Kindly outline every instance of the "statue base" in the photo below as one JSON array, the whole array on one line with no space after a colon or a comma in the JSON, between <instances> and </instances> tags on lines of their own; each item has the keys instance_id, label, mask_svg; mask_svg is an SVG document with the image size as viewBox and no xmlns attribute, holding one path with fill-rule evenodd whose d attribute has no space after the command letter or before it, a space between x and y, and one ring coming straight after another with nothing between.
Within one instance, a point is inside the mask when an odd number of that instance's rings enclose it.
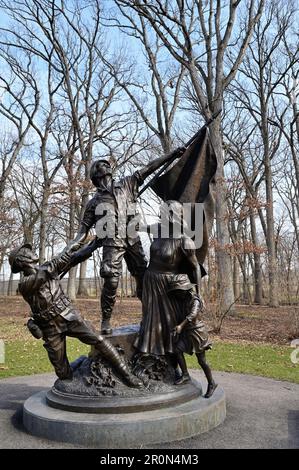
<instances>
[{"instance_id":1,"label":"statue base","mask_svg":"<svg viewBox=\"0 0 299 470\"><path fill-rule=\"evenodd\" d=\"M148 355L135 355L132 345L138 331L138 325L131 325L115 330L109 339L123 356L130 370L142 380L144 386L140 388L128 388L96 350L92 349L89 357L82 356L72 363L73 373L73 381L57 379L51 390L35 394L25 402L23 410L23 423L28 432L36 436L58 441L75 443L85 446L94 446L98 448L135 448L146 445L184 439L210 430L224 421L226 414L225 394L219 386L210 399L203 398L201 385L195 380L183 385L174 386L174 369L166 358Z\"/></svg>"},{"instance_id":2,"label":"statue base","mask_svg":"<svg viewBox=\"0 0 299 470\"><path fill-rule=\"evenodd\" d=\"M121 448L137 448L143 445L168 442L185 439L213 429L224 421L226 414L225 394L222 388L218 386L212 397L207 400L201 396L174 406L172 401L167 407L165 401L163 408L152 409L146 410L142 404L142 411L113 413L109 412L98 413L66 411L50 407L47 402L47 392L38 392L25 401L23 412L23 423L28 432L33 435L57 441L75 443L79 445L106 449Z\"/></svg>"},{"instance_id":3,"label":"statue base","mask_svg":"<svg viewBox=\"0 0 299 470\"><path fill-rule=\"evenodd\" d=\"M112 413L116 414L148 411L178 405L195 399L202 395L201 385L197 382L193 381L184 385L178 386L167 384L156 384L155 390L151 391L153 387L142 389L127 389L126 395L91 396L70 394L57 390L55 386L45 394L48 406L58 409L80 413Z\"/></svg>"}]
</instances>

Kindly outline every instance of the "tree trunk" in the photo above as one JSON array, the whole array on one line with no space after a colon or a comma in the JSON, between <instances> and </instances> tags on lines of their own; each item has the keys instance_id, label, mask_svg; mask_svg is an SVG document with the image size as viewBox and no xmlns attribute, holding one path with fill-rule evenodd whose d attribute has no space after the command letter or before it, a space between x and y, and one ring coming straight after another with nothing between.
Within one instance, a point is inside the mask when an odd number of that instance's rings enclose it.
<instances>
[{"instance_id":1,"label":"tree trunk","mask_svg":"<svg viewBox=\"0 0 299 470\"><path fill-rule=\"evenodd\" d=\"M209 251L207 255L208 274L207 295L209 302L212 302L214 299L213 278L212 269L211 254Z\"/></svg>"},{"instance_id":2,"label":"tree trunk","mask_svg":"<svg viewBox=\"0 0 299 470\"><path fill-rule=\"evenodd\" d=\"M136 296L135 281L134 277L130 274L130 278L131 292L131 297L135 297Z\"/></svg>"},{"instance_id":3,"label":"tree trunk","mask_svg":"<svg viewBox=\"0 0 299 470\"><path fill-rule=\"evenodd\" d=\"M263 78L263 71L260 66L260 81L259 79L260 87L259 91L261 107L260 105L261 113L261 131L263 142L264 160L266 195L266 211L267 231L266 238L268 253L268 264L269 286L269 305L272 307L278 307L279 303L278 299L277 280L276 255L275 242L274 212L273 209L273 184L271 162L270 147L268 125L268 104L266 99Z\"/></svg>"},{"instance_id":4,"label":"tree trunk","mask_svg":"<svg viewBox=\"0 0 299 470\"><path fill-rule=\"evenodd\" d=\"M41 264L45 262L46 240L47 225L48 213L48 205L50 193L50 188L46 186L44 190L43 195L41 206L41 213L39 237L39 263Z\"/></svg>"},{"instance_id":5,"label":"tree trunk","mask_svg":"<svg viewBox=\"0 0 299 470\"><path fill-rule=\"evenodd\" d=\"M67 288L68 298L69 296L70 300L75 301L76 299L76 280L77 266L76 266L70 270L69 273Z\"/></svg>"},{"instance_id":6,"label":"tree trunk","mask_svg":"<svg viewBox=\"0 0 299 470\"><path fill-rule=\"evenodd\" d=\"M267 237L268 259L269 283L269 305L272 307L278 307L279 305L278 297L277 280L276 255L275 244L274 215L273 208L273 199L272 176L272 172L270 160L268 154L265 157L265 167L266 189L266 197L267 205L266 209L267 229Z\"/></svg>"},{"instance_id":7,"label":"tree trunk","mask_svg":"<svg viewBox=\"0 0 299 470\"><path fill-rule=\"evenodd\" d=\"M240 269L238 260L237 256L234 256L233 261L233 279L234 291L234 295L235 299L238 299L240 296Z\"/></svg>"},{"instance_id":8,"label":"tree trunk","mask_svg":"<svg viewBox=\"0 0 299 470\"><path fill-rule=\"evenodd\" d=\"M4 178L1 178L0 176L0 209L3 208L5 199L4 198L5 185Z\"/></svg>"},{"instance_id":9,"label":"tree trunk","mask_svg":"<svg viewBox=\"0 0 299 470\"><path fill-rule=\"evenodd\" d=\"M253 243L255 248L254 253L254 289L255 293L254 302L257 304L262 305L263 301L262 277L261 266L261 261L260 254L256 250L258 243L256 228L255 218L254 214L250 214L250 218L251 234Z\"/></svg>"},{"instance_id":10,"label":"tree trunk","mask_svg":"<svg viewBox=\"0 0 299 470\"><path fill-rule=\"evenodd\" d=\"M246 254L244 254L243 257L243 263L242 261L243 267L242 273L243 275L243 302L246 304L250 304L250 289L248 281L248 270Z\"/></svg>"},{"instance_id":11,"label":"tree trunk","mask_svg":"<svg viewBox=\"0 0 299 470\"><path fill-rule=\"evenodd\" d=\"M128 297L128 269L126 265L125 270L125 295L127 299Z\"/></svg>"},{"instance_id":12,"label":"tree trunk","mask_svg":"<svg viewBox=\"0 0 299 470\"><path fill-rule=\"evenodd\" d=\"M88 260L86 260L80 264L79 284L78 289L77 295L80 296L85 297L89 297L88 293L88 289L86 281L86 276Z\"/></svg>"},{"instance_id":13,"label":"tree trunk","mask_svg":"<svg viewBox=\"0 0 299 470\"><path fill-rule=\"evenodd\" d=\"M68 177L69 177L70 205L69 218L68 237L69 241L73 239L75 234L75 219L76 197L76 182L74 176L73 159L73 155L70 155ZM73 302L76 298L76 280L77 266L76 266L70 270L69 273L67 289L67 294Z\"/></svg>"},{"instance_id":14,"label":"tree trunk","mask_svg":"<svg viewBox=\"0 0 299 470\"><path fill-rule=\"evenodd\" d=\"M10 275L7 288L7 296L12 296L13 294L13 275L12 271L10 271Z\"/></svg>"},{"instance_id":15,"label":"tree trunk","mask_svg":"<svg viewBox=\"0 0 299 470\"><path fill-rule=\"evenodd\" d=\"M221 302L221 311L234 310L234 295L232 275L232 268L231 257L227 250L230 241L228 225L228 211L226 197L226 187L224 177L224 171L222 149L222 140L219 120L217 119L210 127L210 132L212 144L216 153L218 162L216 178L216 227L217 241L216 258L218 266L218 277L217 281L218 297Z\"/></svg>"}]
</instances>

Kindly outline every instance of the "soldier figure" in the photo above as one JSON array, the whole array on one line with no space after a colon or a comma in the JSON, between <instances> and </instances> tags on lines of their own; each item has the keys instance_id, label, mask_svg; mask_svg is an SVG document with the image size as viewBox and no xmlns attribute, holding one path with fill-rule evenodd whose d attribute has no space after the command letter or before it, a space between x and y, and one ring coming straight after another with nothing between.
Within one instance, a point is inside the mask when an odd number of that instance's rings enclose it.
<instances>
[{"instance_id":1,"label":"soldier figure","mask_svg":"<svg viewBox=\"0 0 299 470\"><path fill-rule=\"evenodd\" d=\"M131 374L126 365L112 344L101 336L97 336L90 325L82 319L81 315L64 292L61 286L59 275L69 269L71 257L67 252L57 258L38 266L38 256L33 253L31 244L25 244L9 253L9 261L13 273L23 273L24 277L19 284L19 291L31 308L32 316L27 325L31 333L37 338L44 338L44 346L48 353L49 359L53 366L57 375L61 380L72 379L73 373L66 354L66 336L75 337L84 343L95 347L102 357L106 359L114 370L129 387L139 387L143 384L135 376Z\"/></svg>"},{"instance_id":2,"label":"soldier figure","mask_svg":"<svg viewBox=\"0 0 299 470\"><path fill-rule=\"evenodd\" d=\"M90 171L90 178L97 191L87 205L76 238L68 244L67 249L73 251L78 249L85 240L90 230L102 218L102 213L98 210L101 204L110 204L111 210L111 215L114 219L116 228L114 236L99 237L86 248L82 248L86 258L79 256L73 265L87 258L98 247L103 246L103 255L100 274L104 279L104 284L101 296L101 309L102 317L101 330L102 334L112 334L110 320L116 298L117 289L121 272L123 257L126 261L129 271L136 278L137 296L141 300L143 277L147 264L140 239L137 234L130 236L127 232L127 225L135 214L129 213L129 204L136 204L139 186L143 184L146 178L165 163L182 155L186 147L182 147L168 155L154 161L131 176L125 177L116 182L112 177L112 169L109 161L99 159L93 162ZM125 233L119 233L119 219L125 216Z\"/></svg>"}]
</instances>

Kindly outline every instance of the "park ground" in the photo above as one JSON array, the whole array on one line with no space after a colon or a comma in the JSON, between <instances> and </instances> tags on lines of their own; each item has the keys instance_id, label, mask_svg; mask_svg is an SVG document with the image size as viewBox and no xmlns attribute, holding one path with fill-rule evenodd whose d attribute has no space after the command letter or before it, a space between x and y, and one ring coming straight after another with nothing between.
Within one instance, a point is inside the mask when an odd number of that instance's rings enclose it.
<instances>
[{"instance_id":1,"label":"park ground","mask_svg":"<svg viewBox=\"0 0 299 470\"><path fill-rule=\"evenodd\" d=\"M236 305L235 312L225 318L220 334L210 334L213 341L213 348L208 354L209 361L214 370L257 375L299 383L299 363L293 364L290 357L293 350L290 346L291 341L299 337L299 308L294 306L284 306L277 308L261 306ZM9 297L3 296L0 300L0 339L4 341L5 347L5 362L0 365L0 378L41 373L52 371L41 341L33 338L25 326L29 313L29 308L20 296ZM118 299L113 318L113 326L118 326L130 323L138 323L141 318L141 306L138 299L125 299ZM95 327L99 328L99 303L97 299L77 299L76 304L84 317L92 322ZM71 361L79 355L88 353L89 347L81 344L77 339L68 339L68 353ZM208 312L205 320L211 330L213 327L212 314ZM196 368L194 357L188 357L189 367Z\"/></svg>"}]
</instances>

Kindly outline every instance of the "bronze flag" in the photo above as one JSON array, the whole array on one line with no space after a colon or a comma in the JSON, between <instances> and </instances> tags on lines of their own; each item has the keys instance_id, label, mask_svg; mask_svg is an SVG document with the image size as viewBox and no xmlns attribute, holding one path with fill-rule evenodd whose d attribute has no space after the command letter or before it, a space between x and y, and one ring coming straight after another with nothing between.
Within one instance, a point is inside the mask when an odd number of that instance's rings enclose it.
<instances>
[{"instance_id":1,"label":"bronze flag","mask_svg":"<svg viewBox=\"0 0 299 470\"><path fill-rule=\"evenodd\" d=\"M203 236L203 242L201 247L197 249L197 255L198 261L202 264L206 256L208 247L208 231L214 216L214 204L213 191L214 179L217 167L217 160L215 152L211 144L208 127L204 126L194 141L186 150L179 160L167 171L155 181L151 186L155 193L164 200L176 200L182 203L204 203Z\"/></svg>"}]
</instances>

